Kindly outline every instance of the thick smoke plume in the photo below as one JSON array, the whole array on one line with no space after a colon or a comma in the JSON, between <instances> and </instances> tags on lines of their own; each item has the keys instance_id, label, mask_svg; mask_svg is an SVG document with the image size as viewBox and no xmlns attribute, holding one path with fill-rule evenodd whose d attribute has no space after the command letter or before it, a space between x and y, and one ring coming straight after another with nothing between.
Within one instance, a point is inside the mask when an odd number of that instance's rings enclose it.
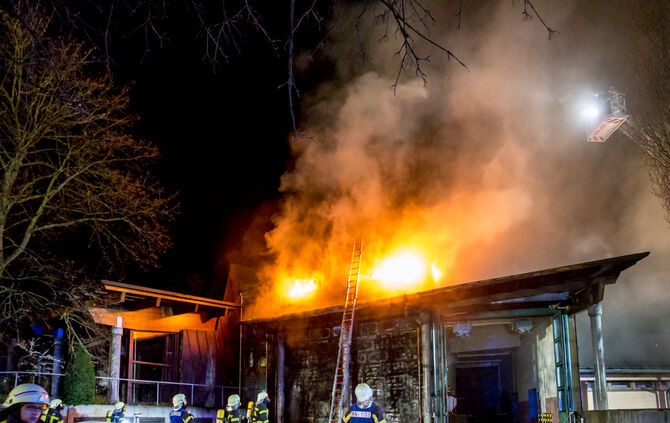
<instances>
[{"instance_id":1,"label":"thick smoke plume","mask_svg":"<svg viewBox=\"0 0 670 423\"><path fill-rule=\"evenodd\" d=\"M523 21L518 5L504 1L475 6L466 1L460 31L452 17L458 3L445 7L442 2L431 9L438 22L454 22L430 27L432 38L451 49L468 67L468 71L433 50L430 63L424 64L429 80L428 86L407 71L394 93L393 86L398 65L393 55L397 40L367 43L366 52L372 59L361 73L353 26L360 10L347 10L334 31L334 43L328 55L337 75L306 97L305 132L313 138L294 143L295 167L282 177L283 206L265 240L276 260L258 275L270 285L260 307L250 307L250 316L260 317L342 304L352 242L359 237L364 240L363 273L374 267L374 261L402 248L419 251L442 270L441 286L650 250L652 256L624 274L617 284L607 288L604 309L607 359L618 365L635 364L641 355L628 349L649 332L654 338L652 351L646 350L647 361L637 364L668 365L670 337L658 322L668 319L666 276L669 270L670 232L658 200L652 195L645 168L630 141L618 134L602 145L585 142L585 130L578 118L578 104L593 91L606 90L611 84L625 92L624 58L631 53L631 36L620 25L622 8L605 8L583 2L555 3L537 1L535 6L559 35L548 41L545 28L536 20ZM281 297L289 280L313 278L320 284L311 300L292 302ZM379 291L379 287L361 284L361 299L392 294ZM382 28L370 24L366 39L379 39ZM588 330L580 335L581 348L588 352ZM580 318L580 328L588 328L586 319ZM616 348L625 343L627 351Z\"/></svg>"}]
</instances>

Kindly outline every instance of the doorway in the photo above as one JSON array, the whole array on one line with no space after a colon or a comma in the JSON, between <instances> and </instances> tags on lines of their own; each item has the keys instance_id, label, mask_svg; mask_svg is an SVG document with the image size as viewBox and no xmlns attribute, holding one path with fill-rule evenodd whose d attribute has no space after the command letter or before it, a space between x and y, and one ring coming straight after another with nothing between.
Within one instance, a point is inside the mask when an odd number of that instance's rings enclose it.
<instances>
[{"instance_id":1,"label":"doorway","mask_svg":"<svg viewBox=\"0 0 670 423\"><path fill-rule=\"evenodd\" d=\"M512 361L512 354L508 352L496 353L488 352L484 353L471 353L458 355L455 363L456 379L457 414L467 416L467 422L513 422L516 411L514 392L514 381Z\"/></svg>"}]
</instances>

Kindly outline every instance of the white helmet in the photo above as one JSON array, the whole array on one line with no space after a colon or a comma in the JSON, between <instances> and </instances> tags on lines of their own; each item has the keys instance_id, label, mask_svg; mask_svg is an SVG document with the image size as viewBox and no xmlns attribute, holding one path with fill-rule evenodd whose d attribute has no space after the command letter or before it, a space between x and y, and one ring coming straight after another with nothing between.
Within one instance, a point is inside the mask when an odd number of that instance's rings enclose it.
<instances>
[{"instance_id":1,"label":"white helmet","mask_svg":"<svg viewBox=\"0 0 670 423\"><path fill-rule=\"evenodd\" d=\"M240 399L239 395L235 394L233 394L228 397L227 404L227 408L230 409L235 408L233 407L239 406L241 400Z\"/></svg>"},{"instance_id":2,"label":"white helmet","mask_svg":"<svg viewBox=\"0 0 670 423\"><path fill-rule=\"evenodd\" d=\"M355 393L357 400L358 404L366 401L372 398L373 393L371 388L366 383L362 383L357 385L355 389Z\"/></svg>"},{"instance_id":3,"label":"white helmet","mask_svg":"<svg viewBox=\"0 0 670 423\"><path fill-rule=\"evenodd\" d=\"M18 385L11 390L4 403L5 408L18 403L37 403L47 405L49 404L49 396L46 390L42 387L36 384L27 383Z\"/></svg>"},{"instance_id":4,"label":"white helmet","mask_svg":"<svg viewBox=\"0 0 670 423\"><path fill-rule=\"evenodd\" d=\"M58 399L52 399L49 405L49 408L54 409L60 406L62 406L62 400Z\"/></svg>"},{"instance_id":5,"label":"white helmet","mask_svg":"<svg viewBox=\"0 0 670 423\"><path fill-rule=\"evenodd\" d=\"M119 401L115 403L114 408L116 410L120 410L124 409L126 403Z\"/></svg>"},{"instance_id":6,"label":"white helmet","mask_svg":"<svg viewBox=\"0 0 670 423\"><path fill-rule=\"evenodd\" d=\"M172 400L174 409L178 409L187 404L186 398L184 394L183 393L179 393L179 394L174 395Z\"/></svg>"},{"instance_id":7,"label":"white helmet","mask_svg":"<svg viewBox=\"0 0 670 423\"><path fill-rule=\"evenodd\" d=\"M257 397L256 403L259 404L265 400L266 399L267 399L269 403L269 398L267 393L263 391L264 392L260 392Z\"/></svg>"}]
</instances>

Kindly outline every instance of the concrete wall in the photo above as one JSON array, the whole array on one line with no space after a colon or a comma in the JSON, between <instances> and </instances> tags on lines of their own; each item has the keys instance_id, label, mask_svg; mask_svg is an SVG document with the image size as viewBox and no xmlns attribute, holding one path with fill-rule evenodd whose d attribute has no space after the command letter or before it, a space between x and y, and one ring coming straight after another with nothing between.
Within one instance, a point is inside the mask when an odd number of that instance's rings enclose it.
<instances>
[{"instance_id":1,"label":"concrete wall","mask_svg":"<svg viewBox=\"0 0 670 423\"><path fill-rule=\"evenodd\" d=\"M67 412L64 417L65 423L70 423L90 421L104 421L108 411L113 409L113 405L80 405L73 407L66 407ZM139 423L144 419L152 419L152 423L157 419L164 419L165 423L169 422L169 414L172 407L146 406L134 406L128 405L124 416L132 418L136 412L141 413ZM189 411L193 414L197 421L204 423L208 422L213 423L216 416L216 409L193 408L189 407Z\"/></svg>"},{"instance_id":2,"label":"concrete wall","mask_svg":"<svg viewBox=\"0 0 670 423\"><path fill-rule=\"evenodd\" d=\"M519 413L522 421L528 421L529 406L528 401L528 391L536 388L539 396L539 412L550 413L554 416L558 416L558 410L555 361L554 352L552 319L548 317L535 317L533 321L533 329L530 334L520 336L520 346L515 353L515 380L519 404Z\"/></svg>"},{"instance_id":3,"label":"concrete wall","mask_svg":"<svg viewBox=\"0 0 670 423\"><path fill-rule=\"evenodd\" d=\"M537 366L537 352L535 335L532 333L520 337L520 346L515 355L515 381L519 404L519 413L521 421L525 422L529 421L528 416L529 409L528 400L528 391L531 389L537 389L539 384Z\"/></svg>"},{"instance_id":4,"label":"concrete wall","mask_svg":"<svg viewBox=\"0 0 670 423\"><path fill-rule=\"evenodd\" d=\"M496 325L474 326L471 331L469 336L464 338L450 337L448 341L448 348L450 354L469 352L517 348L521 345L520 336L509 332L506 325L497 324Z\"/></svg>"},{"instance_id":5,"label":"concrete wall","mask_svg":"<svg viewBox=\"0 0 670 423\"><path fill-rule=\"evenodd\" d=\"M608 404L610 409L618 410L619 409L656 409L658 406L656 392L650 391L634 391L608 391ZM593 391L589 391L587 396L588 400L588 409L592 411L594 407L593 396Z\"/></svg>"},{"instance_id":6,"label":"concrete wall","mask_svg":"<svg viewBox=\"0 0 670 423\"><path fill-rule=\"evenodd\" d=\"M553 327L551 317L533 318L534 327L532 334L534 334L537 354L538 390L540 399L539 404L541 408L540 412L546 413L550 413L554 416L558 416L557 388L555 359L554 352Z\"/></svg>"},{"instance_id":7,"label":"concrete wall","mask_svg":"<svg viewBox=\"0 0 670 423\"><path fill-rule=\"evenodd\" d=\"M584 417L584 423L670 423L670 409L644 410L637 410L603 410L583 411L578 413Z\"/></svg>"}]
</instances>

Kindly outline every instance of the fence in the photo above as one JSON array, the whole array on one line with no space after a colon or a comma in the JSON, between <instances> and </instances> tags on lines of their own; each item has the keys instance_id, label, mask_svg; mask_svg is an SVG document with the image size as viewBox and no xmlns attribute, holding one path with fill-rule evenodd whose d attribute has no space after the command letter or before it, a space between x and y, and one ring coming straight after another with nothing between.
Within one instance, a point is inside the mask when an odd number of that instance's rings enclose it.
<instances>
[{"instance_id":1,"label":"fence","mask_svg":"<svg viewBox=\"0 0 670 423\"><path fill-rule=\"evenodd\" d=\"M171 405L172 396L178 393L184 393L187 397L188 403L194 406L209 408L224 408L227 396L236 393L240 394L237 386L210 385L189 383L122 378L117 379L109 377L96 376L96 393L101 396L105 396L113 380L119 380L119 388L120 400L130 404L157 405L166 404ZM37 383L43 386L49 391L51 382L53 376L65 377L65 374L57 373L17 371L0 371L0 390L3 395L7 394L11 388L20 383ZM251 401L260 390L243 389L243 392Z\"/></svg>"}]
</instances>

